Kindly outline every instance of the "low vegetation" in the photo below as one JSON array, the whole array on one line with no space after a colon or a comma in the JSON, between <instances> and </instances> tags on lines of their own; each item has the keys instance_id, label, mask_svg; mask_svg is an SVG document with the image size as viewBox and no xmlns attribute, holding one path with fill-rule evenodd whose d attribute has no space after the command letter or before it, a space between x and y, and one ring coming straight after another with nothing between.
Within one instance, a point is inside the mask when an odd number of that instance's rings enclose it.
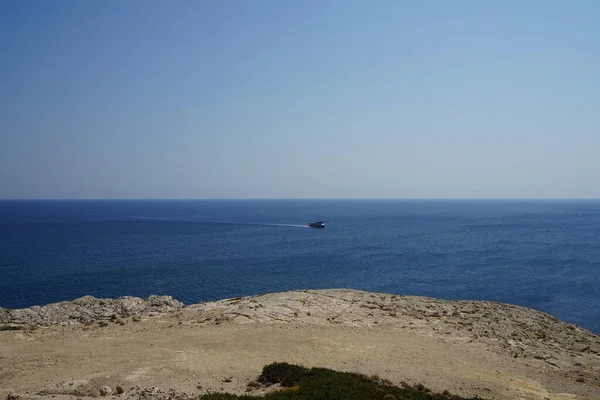
<instances>
[{"instance_id":1,"label":"low vegetation","mask_svg":"<svg viewBox=\"0 0 600 400\"><path fill-rule=\"evenodd\" d=\"M279 388L263 397L248 395L241 396L221 393L203 395L202 400L256 400L260 399L277 400L483 400L478 397L466 398L450 394L446 391L442 393L434 393L422 385L410 386L404 383L401 387L393 386L388 380L383 380L376 376L369 377L352 373L335 371L323 368L309 368L283 363L274 363L264 367L263 372L256 382L251 382L248 386L250 392L258 387L264 387L279 384Z\"/></svg>"}]
</instances>

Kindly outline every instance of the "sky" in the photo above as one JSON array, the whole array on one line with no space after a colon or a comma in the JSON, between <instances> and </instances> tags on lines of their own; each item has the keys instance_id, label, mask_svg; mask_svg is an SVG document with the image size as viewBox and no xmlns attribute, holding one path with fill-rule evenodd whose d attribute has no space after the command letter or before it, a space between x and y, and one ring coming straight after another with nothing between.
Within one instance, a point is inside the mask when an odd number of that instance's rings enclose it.
<instances>
[{"instance_id":1,"label":"sky","mask_svg":"<svg viewBox=\"0 0 600 400\"><path fill-rule=\"evenodd\" d=\"M591 198L600 198L600 4L597 0L400 1L328 0L196 0L192 1L120 0L0 0L0 198Z\"/></svg>"}]
</instances>

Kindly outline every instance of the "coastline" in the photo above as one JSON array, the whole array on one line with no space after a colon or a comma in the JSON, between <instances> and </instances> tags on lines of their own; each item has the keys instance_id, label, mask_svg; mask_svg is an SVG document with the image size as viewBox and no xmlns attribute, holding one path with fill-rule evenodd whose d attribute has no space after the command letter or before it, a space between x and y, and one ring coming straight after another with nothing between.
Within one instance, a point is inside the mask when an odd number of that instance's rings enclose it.
<instances>
[{"instance_id":1,"label":"coastline","mask_svg":"<svg viewBox=\"0 0 600 400\"><path fill-rule=\"evenodd\" d=\"M423 297L394 295L342 289L292 291L229 299L186 306L167 296L152 296L147 300L131 297L116 299L98 299L88 296L76 300L17 310L0 309L0 383L0 397L16 392L23 398L97 395L100 385L121 386L127 389L120 398L139 398L145 388L157 387L157 399L169 389L190 395L222 390L233 393L243 393L249 380L256 378L265 364L282 361L376 375L398 384L403 381L413 384L420 383L436 391L498 399L600 399L600 337L578 326L566 323L544 313L523 307L484 301L449 301Z\"/></svg>"}]
</instances>

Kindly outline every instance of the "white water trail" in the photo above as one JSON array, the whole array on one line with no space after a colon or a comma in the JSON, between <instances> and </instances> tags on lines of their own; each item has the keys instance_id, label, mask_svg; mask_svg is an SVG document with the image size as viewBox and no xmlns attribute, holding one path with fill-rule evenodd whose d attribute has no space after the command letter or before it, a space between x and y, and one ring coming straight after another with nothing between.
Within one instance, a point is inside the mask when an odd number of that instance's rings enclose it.
<instances>
[{"instance_id":1,"label":"white water trail","mask_svg":"<svg viewBox=\"0 0 600 400\"><path fill-rule=\"evenodd\" d=\"M130 219L145 220L159 221L180 222L196 223L213 224L219 224L253 226L261 226L288 227L305 228L309 228L309 225L293 224L265 223L241 222L223 221L205 220L174 218L149 217L139 216L131 216Z\"/></svg>"},{"instance_id":2,"label":"white water trail","mask_svg":"<svg viewBox=\"0 0 600 400\"><path fill-rule=\"evenodd\" d=\"M128 218L135 219L147 220L166 221L178 221L187 222L187 220L176 219L170 218L153 217L137 216L131 216Z\"/></svg>"},{"instance_id":3,"label":"white water trail","mask_svg":"<svg viewBox=\"0 0 600 400\"><path fill-rule=\"evenodd\" d=\"M258 223L254 224L252 223L248 223L251 225L271 226L292 227L295 227L306 228L310 227L308 225L292 224L283 224L265 223Z\"/></svg>"}]
</instances>

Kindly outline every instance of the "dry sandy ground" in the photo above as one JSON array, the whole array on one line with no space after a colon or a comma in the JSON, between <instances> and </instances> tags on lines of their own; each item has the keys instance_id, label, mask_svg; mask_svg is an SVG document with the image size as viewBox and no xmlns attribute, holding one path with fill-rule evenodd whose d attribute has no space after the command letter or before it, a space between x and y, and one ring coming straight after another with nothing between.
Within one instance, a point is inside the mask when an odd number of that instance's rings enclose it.
<instances>
[{"instance_id":1,"label":"dry sandy ground","mask_svg":"<svg viewBox=\"0 0 600 400\"><path fill-rule=\"evenodd\" d=\"M124 388L121 398L168 398L169 388L181 394L195 395L211 391L245 393L247 383L257 378L265 364L278 361L377 375L398 384L402 381L412 384L421 383L435 391L448 390L455 394L495 399L600 399L600 338L580 328L571 326L544 314L518 307L485 302L447 302L433 299L377 294L348 290L289 292L194 305L179 310L113 320L66 326L41 326L34 330L0 331L0 397L5 398L11 393L18 393L23 399L44 397L67 398L97 396L102 385ZM534 332L525 336L516 335L514 325ZM268 389L258 388L251 393L261 393ZM541 335L537 323L546 328ZM508 320L502 318L503 312L512 317Z\"/></svg>"}]
</instances>

